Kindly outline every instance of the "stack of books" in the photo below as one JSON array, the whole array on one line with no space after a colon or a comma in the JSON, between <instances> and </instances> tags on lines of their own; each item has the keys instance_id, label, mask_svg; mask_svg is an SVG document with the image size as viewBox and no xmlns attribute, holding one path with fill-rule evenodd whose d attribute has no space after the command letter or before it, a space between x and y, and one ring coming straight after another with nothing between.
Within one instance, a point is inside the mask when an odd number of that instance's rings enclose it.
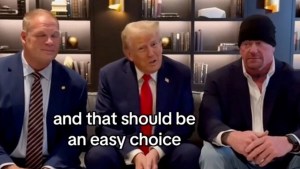
<instances>
[{"instance_id":1,"label":"stack of books","mask_svg":"<svg viewBox=\"0 0 300 169\"><path fill-rule=\"evenodd\" d=\"M162 18L179 18L180 17L178 13L162 13L157 17Z\"/></svg>"},{"instance_id":2,"label":"stack of books","mask_svg":"<svg viewBox=\"0 0 300 169\"><path fill-rule=\"evenodd\" d=\"M220 51L238 51L239 49L238 44L236 43L220 43L220 45L219 45L217 50Z\"/></svg>"},{"instance_id":3,"label":"stack of books","mask_svg":"<svg viewBox=\"0 0 300 169\"><path fill-rule=\"evenodd\" d=\"M52 1L51 5L52 9L51 7L51 12L54 16L59 17L68 17L67 4L66 0L54 0L56 1Z\"/></svg>"},{"instance_id":4,"label":"stack of books","mask_svg":"<svg viewBox=\"0 0 300 169\"><path fill-rule=\"evenodd\" d=\"M18 10L9 8L0 8L0 15L18 15Z\"/></svg>"}]
</instances>

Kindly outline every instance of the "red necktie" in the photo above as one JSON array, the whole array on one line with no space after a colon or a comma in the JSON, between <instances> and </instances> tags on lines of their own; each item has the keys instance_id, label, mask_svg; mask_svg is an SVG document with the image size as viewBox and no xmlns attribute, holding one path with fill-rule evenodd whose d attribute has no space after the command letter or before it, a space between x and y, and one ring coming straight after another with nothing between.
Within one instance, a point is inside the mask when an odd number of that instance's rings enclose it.
<instances>
[{"instance_id":1,"label":"red necktie","mask_svg":"<svg viewBox=\"0 0 300 169\"><path fill-rule=\"evenodd\" d=\"M35 169L40 169L42 166L43 156L42 152L43 138L43 100L42 89L40 81L42 75L36 72L32 74L34 77L34 81L32 85L30 97L29 109L28 126L27 146L26 155L26 168Z\"/></svg>"},{"instance_id":2,"label":"red necktie","mask_svg":"<svg viewBox=\"0 0 300 169\"><path fill-rule=\"evenodd\" d=\"M151 90L148 82L151 78L151 76L147 74L144 74L143 77L144 81L141 88L140 98L141 110L141 115L152 115L152 110L153 102ZM148 137L152 135L152 127L149 123L148 125L145 125L141 126L141 131L143 135L148 136ZM147 154L149 151L149 146L143 145L139 148L145 153L143 154Z\"/></svg>"}]
</instances>

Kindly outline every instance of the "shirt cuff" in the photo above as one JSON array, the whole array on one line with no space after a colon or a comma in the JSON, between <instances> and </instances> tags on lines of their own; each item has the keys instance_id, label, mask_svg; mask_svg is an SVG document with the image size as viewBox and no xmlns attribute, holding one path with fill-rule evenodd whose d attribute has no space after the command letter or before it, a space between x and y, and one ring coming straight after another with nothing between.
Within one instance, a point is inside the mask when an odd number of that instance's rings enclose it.
<instances>
[{"instance_id":1,"label":"shirt cuff","mask_svg":"<svg viewBox=\"0 0 300 169\"><path fill-rule=\"evenodd\" d=\"M218 146L230 147L228 145L224 145L221 140L223 134L227 132L233 131L235 130L231 129L229 130L223 131L218 134L216 138L214 138L212 143Z\"/></svg>"},{"instance_id":2,"label":"shirt cuff","mask_svg":"<svg viewBox=\"0 0 300 169\"><path fill-rule=\"evenodd\" d=\"M11 162L7 162L9 163L4 163L0 165L0 169L3 169L3 167L15 164Z\"/></svg>"},{"instance_id":3,"label":"shirt cuff","mask_svg":"<svg viewBox=\"0 0 300 169\"><path fill-rule=\"evenodd\" d=\"M45 166L43 166L42 169L56 169L54 167L47 165Z\"/></svg>"},{"instance_id":4,"label":"shirt cuff","mask_svg":"<svg viewBox=\"0 0 300 169\"><path fill-rule=\"evenodd\" d=\"M142 153L144 153L139 149L135 149L131 151L126 155L126 157L124 159L126 165L132 165L133 163L133 159L137 154Z\"/></svg>"},{"instance_id":5,"label":"shirt cuff","mask_svg":"<svg viewBox=\"0 0 300 169\"><path fill-rule=\"evenodd\" d=\"M151 147L154 149L158 152L159 156L159 160L160 159L163 157L164 157L165 154L163 150L158 146Z\"/></svg>"}]
</instances>

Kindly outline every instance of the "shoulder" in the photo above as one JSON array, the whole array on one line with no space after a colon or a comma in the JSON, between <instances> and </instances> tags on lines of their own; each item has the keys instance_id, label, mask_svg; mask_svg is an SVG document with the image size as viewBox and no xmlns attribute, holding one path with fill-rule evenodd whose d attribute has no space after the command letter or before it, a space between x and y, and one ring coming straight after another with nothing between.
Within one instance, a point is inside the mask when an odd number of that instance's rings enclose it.
<instances>
[{"instance_id":1,"label":"shoulder","mask_svg":"<svg viewBox=\"0 0 300 169\"><path fill-rule=\"evenodd\" d=\"M130 61L126 58L125 57L121 58L117 60L107 64L99 70L102 71L115 71L120 70L126 66L130 65Z\"/></svg>"},{"instance_id":2,"label":"shoulder","mask_svg":"<svg viewBox=\"0 0 300 169\"><path fill-rule=\"evenodd\" d=\"M216 78L226 78L226 79L232 76L236 76L241 75L243 74L242 61L243 60L239 59L235 61L233 61L233 62L223 66L215 70L210 72L208 75L212 76Z\"/></svg>"},{"instance_id":3,"label":"shoulder","mask_svg":"<svg viewBox=\"0 0 300 169\"><path fill-rule=\"evenodd\" d=\"M6 56L0 57L0 63L1 65L5 65L12 62L21 61L21 54L20 52L18 53Z\"/></svg>"},{"instance_id":4,"label":"shoulder","mask_svg":"<svg viewBox=\"0 0 300 169\"><path fill-rule=\"evenodd\" d=\"M119 78L125 74L129 73L130 74L134 74L135 70L134 68L134 64L125 57L123 57L104 66L105 67L100 68L99 72L100 78L105 78L103 77L112 78Z\"/></svg>"},{"instance_id":5,"label":"shoulder","mask_svg":"<svg viewBox=\"0 0 300 169\"><path fill-rule=\"evenodd\" d=\"M72 69L68 68L57 61L55 60L53 60L52 64L52 68L53 68L52 72L56 77L58 76L65 80L70 80L73 84L84 85L85 85L86 81L85 79Z\"/></svg>"},{"instance_id":6,"label":"shoulder","mask_svg":"<svg viewBox=\"0 0 300 169\"><path fill-rule=\"evenodd\" d=\"M174 73L172 74L178 74L176 75L185 74L191 74L191 72L190 68L182 63L179 62L165 56L163 56L162 69L162 70L166 70L172 72Z\"/></svg>"}]
</instances>

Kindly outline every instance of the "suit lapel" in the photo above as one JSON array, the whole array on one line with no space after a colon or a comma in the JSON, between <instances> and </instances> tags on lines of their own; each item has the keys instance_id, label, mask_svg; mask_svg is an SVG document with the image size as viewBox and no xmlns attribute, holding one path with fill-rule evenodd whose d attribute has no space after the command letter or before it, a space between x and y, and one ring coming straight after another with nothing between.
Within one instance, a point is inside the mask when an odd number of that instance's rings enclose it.
<instances>
[{"instance_id":1,"label":"suit lapel","mask_svg":"<svg viewBox=\"0 0 300 169\"><path fill-rule=\"evenodd\" d=\"M279 63L275 61L275 72L273 75L270 79L267 87L264 99L263 108L263 121L264 127L265 129L268 125L268 124L270 117L272 111L275 103L276 97L278 93L282 79L281 81L278 77L277 69L280 69Z\"/></svg>"},{"instance_id":2,"label":"suit lapel","mask_svg":"<svg viewBox=\"0 0 300 169\"><path fill-rule=\"evenodd\" d=\"M123 67L124 76L122 77L125 78L124 81L126 83L122 84L125 85L124 88L129 90L124 91L124 94L128 104L127 108L127 112L123 112L127 114L132 111L134 113L132 114L140 115L140 106L139 91L136 72L134 65L130 61L126 61ZM131 92L128 92L129 91Z\"/></svg>"},{"instance_id":3,"label":"suit lapel","mask_svg":"<svg viewBox=\"0 0 300 169\"><path fill-rule=\"evenodd\" d=\"M13 112L14 119L16 119L16 124L11 126L15 127L16 128L11 130L17 133L19 137L20 135L23 123L24 115L25 100L24 97L24 81L23 68L21 58L21 53L16 54L18 55L12 56L14 57L10 65L8 65L7 69L8 73L7 78L8 76L7 81L11 86L6 89L11 90L11 100L15 103L19 103L14 106L13 109L12 114Z\"/></svg>"},{"instance_id":4,"label":"suit lapel","mask_svg":"<svg viewBox=\"0 0 300 169\"><path fill-rule=\"evenodd\" d=\"M156 107L156 112L164 112L164 107L166 107L166 103L168 100L169 98L167 97L171 95L169 94L172 93L172 86L171 88L172 81L171 77L169 77L165 66L163 64L161 68L158 72L157 79L157 90Z\"/></svg>"},{"instance_id":5,"label":"suit lapel","mask_svg":"<svg viewBox=\"0 0 300 169\"><path fill-rule=\"evenodd\" d=\"M234 98L231 98L235 100L236 101L232 102L237 104L235 105L239 113L242 113L243 119L245 120L242 120L246 123L245 126L246 128L251 130L252 128L252 117L250 101L250 97L247 79L246 78L243 73L242 68L242 61L241 59L233 65L235 66L232 68L237 69L233 71L235 72L239 72L232 75L234 78L231 89L231 91L234 92L230 94L238 94L238 96L234 96Z\"/></svg>"},{"instance_id":6,"label":"suit lapel","mask_svg":"<svg viewBox=\"0 0 300 169\"><path fill-rule=\"evenodd\" d=\"M52 61L52 69L51 84L49 100L48 106L47 117L47 125L53 124L54 117L54 115L62 113L67 111L62 108L66 107L64 105L67 98L67 94L71 86L70 85L69 79L64 69L62 69L56 61ZM53 127L48 127L48 138L53 138L54 136Z\"/></svg>"}]
</instances>

